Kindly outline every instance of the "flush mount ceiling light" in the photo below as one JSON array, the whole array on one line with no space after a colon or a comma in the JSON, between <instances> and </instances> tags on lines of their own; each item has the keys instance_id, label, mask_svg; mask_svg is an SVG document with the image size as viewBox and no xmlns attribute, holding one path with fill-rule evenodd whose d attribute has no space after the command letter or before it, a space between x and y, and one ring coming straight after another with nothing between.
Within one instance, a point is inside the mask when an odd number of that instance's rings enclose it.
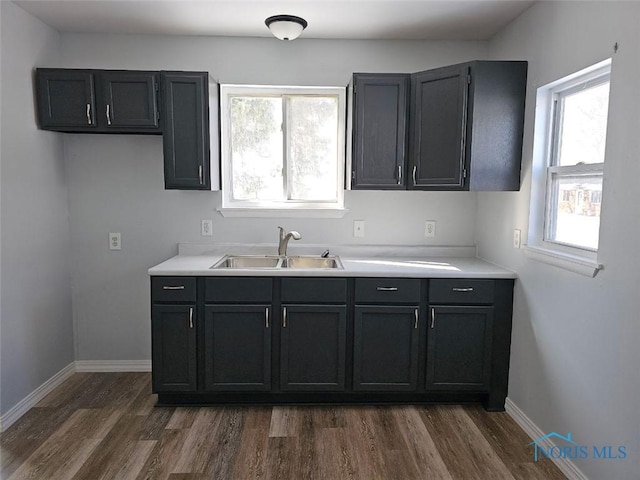
<instances>
[{"instance_id":1,"label":"flush mount ceiling light","mask_svg":"<svg viewBox=\"0 0 640 480\"><path fill-rule=\"evenodd\" d=\"M276 15L270 17L265 20L266 25L274 36L281 40L293 40L297 38L308 25L307 21L300 17L289 15Z\"/></svg>"}]
</instances>

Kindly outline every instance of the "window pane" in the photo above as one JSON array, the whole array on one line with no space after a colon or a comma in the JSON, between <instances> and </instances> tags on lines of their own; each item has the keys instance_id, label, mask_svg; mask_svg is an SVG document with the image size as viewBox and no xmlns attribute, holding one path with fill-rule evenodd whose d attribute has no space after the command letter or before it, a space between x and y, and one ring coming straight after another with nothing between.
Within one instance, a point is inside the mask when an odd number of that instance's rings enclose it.
<instances>
[{"instance_id":1,"label":"window pane","mask_svg":"<svg viewBox=\"0 0 640 480\"><path fill-rule=\"evenodd\" d=\"M557 130L558 134L558 154L555 165L562 166L581 164L604 163L609 91L609 80L607 82L569 94L560 94L559 99L560 116Z\"/></svg>"},{"instance_id":2,"label":"window pane","mask_svg":"<svg viewBox=\"0 0 640 480\"><path fill-rule=\"evenodd\" d=\"M598 246L602 189L602 174L569 176L552 175L550 222L548 228L548 240L595 250Z\"/></svg>"},{"instance_id":3,"label":"window pane","mask_svg":"<svg viewBox=\"0 0 640 480\"><path fill-rule=\"evenodd\" d=\"M338 97L312 97L296 96L289 98L289 117L288 122L289 136L290 199L297 200L335 201L337 196L338 134Z\"/></svg>"},{"instance_id":4,"label":"window pane","mask_svg":"<svg viewBox=\"0 0 640 480\"><path fill-rule=\"evenodd\" d=\"M283 139L281 130L282 120L282 102L281 98L263 97L231 97L230 102L231 126L232 199L237 200L283 200Z\"/></svg>"}]
</instances>

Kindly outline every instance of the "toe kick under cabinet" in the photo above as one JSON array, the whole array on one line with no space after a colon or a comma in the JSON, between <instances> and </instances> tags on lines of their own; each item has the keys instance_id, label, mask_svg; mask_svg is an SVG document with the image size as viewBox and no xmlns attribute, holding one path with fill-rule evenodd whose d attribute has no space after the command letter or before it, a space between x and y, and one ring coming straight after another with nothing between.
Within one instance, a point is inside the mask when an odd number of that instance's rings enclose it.
<instances>
[{"instance_id":1,"label":"toe kick under cabinet","mask_svg":"<svg viewBox=\"0 0 640 480\"><path fill-rule=\"evenodd\" d=\"M463 279L372 278L320 277L183 277L153 276L151 282L153 392L158 394L158 404L397 403L456 402L478 402L491 412L504 410L508 378L514 281L510 279Z\"/></svg>"}]
</instances>

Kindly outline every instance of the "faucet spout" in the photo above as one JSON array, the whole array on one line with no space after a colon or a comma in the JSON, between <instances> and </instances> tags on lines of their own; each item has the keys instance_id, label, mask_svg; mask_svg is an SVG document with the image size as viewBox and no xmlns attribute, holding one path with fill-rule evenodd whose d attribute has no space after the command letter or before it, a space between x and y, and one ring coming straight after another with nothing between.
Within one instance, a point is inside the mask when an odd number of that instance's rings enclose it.
<instances>
[{"instance_id":1,"label":"faucet spout","mask_svg":"<svg viewBox=\"0 0 640 480\"><path fill-rule=\"evenodd\" d=\"M288 243L291 238L295 240L300 240L302 237L300 233L296 231L291 231L287 233L285 232L284 228L279 226L279 238L278 255L282 256L286 256Z\"/></svg>"}]
</instances>

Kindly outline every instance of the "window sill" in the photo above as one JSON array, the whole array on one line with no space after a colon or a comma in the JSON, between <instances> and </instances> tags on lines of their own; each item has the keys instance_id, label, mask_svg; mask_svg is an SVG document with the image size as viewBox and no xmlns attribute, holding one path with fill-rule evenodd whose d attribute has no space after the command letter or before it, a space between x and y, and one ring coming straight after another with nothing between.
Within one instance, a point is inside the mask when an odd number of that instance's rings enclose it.
<instances>
[{"instance_id":1,"label":"window sill","mask_svg":"<svg viewBox=\"0 0 640 480\"><path fill-rule=\"evenodd\" d=\"M337 209L319 208L315 209L311 208L287 209L276 209L240 208L237 207L233 208L218 208L217 210L223 217L242 217L246 218L250 217L257 218L342 218L348 213L349 209Z\"/></svg>"},{"instance_id":2,"label":"window sill","mask_svg":"<svg viewBox=\"0 0 640 480\"><path fill-rule=\"evenodd\" d=\"M527 257L528 258L571 271L591 278L595 277L599 270L603 269L603 265L586 258L578 256L534 246L526 246L524 250Z\"/></svg>"}]
</instances>

